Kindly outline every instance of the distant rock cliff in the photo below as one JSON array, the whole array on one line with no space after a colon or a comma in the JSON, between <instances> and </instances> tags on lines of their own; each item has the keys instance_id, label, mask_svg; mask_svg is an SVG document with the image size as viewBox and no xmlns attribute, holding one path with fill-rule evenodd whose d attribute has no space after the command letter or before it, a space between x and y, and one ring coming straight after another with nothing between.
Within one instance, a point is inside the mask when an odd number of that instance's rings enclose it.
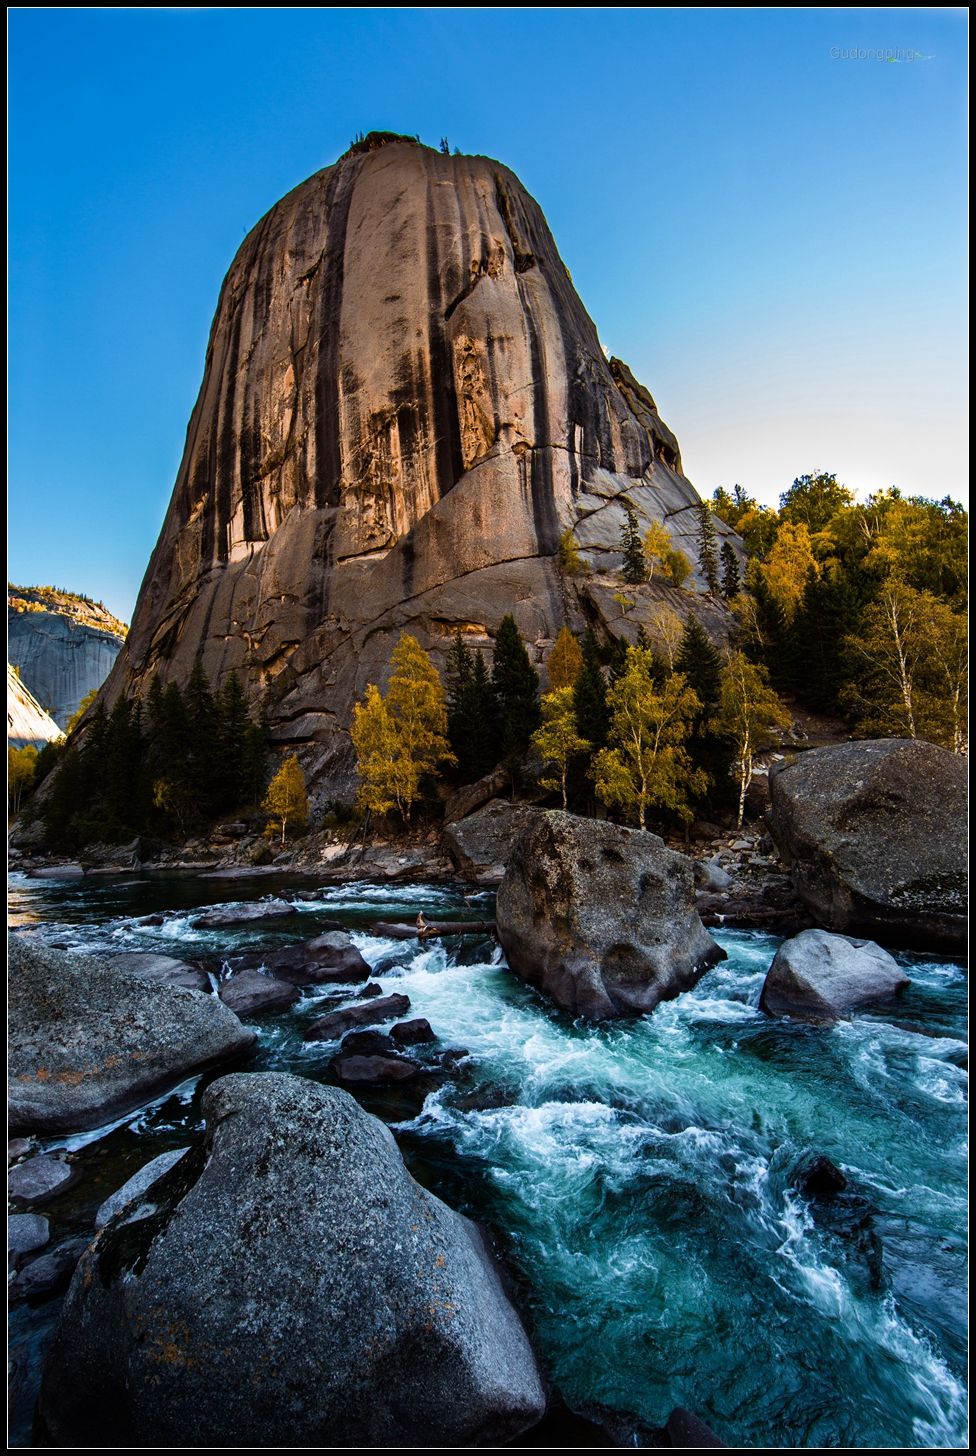
<instances>
[{"instance_id":1,"label":"distant rock cliff","mask_svg":"<svg viewBox=\"0 0 976 1456\"><path fill-rule=\"evenodd\" d=\"M63 730L85 696L102 685L113 666L125 637L126 628L102 606L77 595L49 587L20 587L8 586L8 657L20 670L22 681Z\"/></svg>"},{"instance_id":2,"label":"distant rock cliff","mask_svg":"<svg viewBox=\"0 0 976 1456\"><path fill-rule=\"evenodd\" d=\"M7 693L8 743L14 747L33 746L39 748L63 736L57 724L36 700L9 663L7 667Z\"/></svg>"},{"instance_id":3,"label":"distant rock cliff","mask_svg":"<svg viewBox=\"0 0 976 1456\"><path fill-rule=\"evenodd\" d=\"M624 617L612 583L563 579L555 561L561 531L573 526L585 558L597 569L617 566L625 495L646 520L663 518L694 563L697 493L682 474L677 441L625 364L606 358L538 206L508 169L486 157L445 155L407 139L372 136L281 200L246 238L224 282L174 495L142 587L129 637L106 692L144 691L154 675L184 680L198 654L212 678L239 669L251 699L265 702L274 740L298 747L317 784L347 796L352 758L347 732L353 703L370 681L382 681L396 637L409 629L438 657L457 626L484 647L510 610L540 662L562 623ZM720 631L725 613L708 599L671 592L708 619ZM636 635L641 606L614 630Z\"/></svg>"}]
</instances>

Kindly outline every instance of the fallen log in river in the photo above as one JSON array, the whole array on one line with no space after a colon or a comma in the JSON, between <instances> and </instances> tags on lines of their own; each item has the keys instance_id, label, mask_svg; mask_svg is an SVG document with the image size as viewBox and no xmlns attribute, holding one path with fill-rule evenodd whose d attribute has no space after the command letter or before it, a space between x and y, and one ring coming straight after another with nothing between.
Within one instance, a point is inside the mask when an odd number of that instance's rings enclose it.
<instances>
[{"instance_id":1,"label":"fallen log in river","mask_svg":"<svg viewBox=\"0 0 976 1456\"><path fill-rule=\"evenodd\" d=\"M370 928L373 934L398 939L425 939L456 935L481 934L495 934L495 924L493 920L431 923L424 921L420 924L416 923L374 922Z\"/></svg>"}]
</instances>

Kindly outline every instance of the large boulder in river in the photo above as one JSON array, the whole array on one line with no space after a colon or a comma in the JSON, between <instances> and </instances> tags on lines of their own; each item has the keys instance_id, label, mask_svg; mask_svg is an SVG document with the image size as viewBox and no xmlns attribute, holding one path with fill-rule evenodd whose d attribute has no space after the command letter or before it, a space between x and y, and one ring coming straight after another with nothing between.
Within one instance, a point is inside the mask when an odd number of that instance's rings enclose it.
<instances>
[{"instance_id":1,"label":"large boulder in river","mask_svg":"<svg viewBox=\"0 0 976 1456\"><path fill-rule=\"evenodd\" d=\"M496 799L461 820L448 825L443 836L445 846L461 873L473 881L494 885L501 881L517 834L526 822L538 811L529 806Z\"/></svg>"},{"instance_id":2,"label":"large boulder in river","mask_svg":"<svg viewBox=\"0 0 976 1456\"><path fill-rule=\"evenodd\" d=\"M61 1132L97 1127L139 1106L189 1077L249 1048L255 1035L213 996L202 992L140 981L108 959L77 955L9 936L9 1124L12 1131Z\"/></svg>"},{"instance_id":3,"label":"large boulder in river","mask_svg":"<svg viewBox=\"0 0 976 1456\"><path fill-rule=\"evenodd\" d=\"M922 740L886 739L847 743L813 750L771 772L768 826L799 893L818 922L827 929L874 937L894 945L953 951L965 949L967 929L967 760Z\"/></svg>"},{"instance_id":4,"label":"large boulder in river","mask_svg":"<svg viewBox=\"0 0 976 1456\"><path fill-rule=\"evenodd\" d=\"M696 911L692 863L684 856L669 850L657 835L554 811L538 811L527 822L516 840L497 898L497 932L513 972L551 997L560 1008L596 1020L651 1011L659 1002L690 988L709 967L726 956L706 931Z\"/></svg>"},{"instance_id":5,"label":"large boulder in river","mask_svg":"<svg viewBox=\"0 0 976 1456\"><path fill-rule=\"evenodd\" d=\"M891 1000L909 984L909 979L892 956L875 943L810 928L780 945L761 991L760 1008L772 1016L789 1016L816 1021L837 1019L860 1007Z\"/></svg>"},{"instance_id":6,"label":"large boulder in river","mask_svg":"<svg viewBox=\"0 0 976 1456\"><path fill-rule=\"evenodd\" d=\"M546 1401L531 1347L477 1228L413 1181L388 1130L344 1092L282 1073L222 1077L205 1094L206 1143L153 1185L150 1215L139 1205L115 1218L92 1243L73 1280L46 1364L39 1410L45 1435L57 1445L324 1447L458 1447L506 1444L540 1418Z\"/></svg>"}]
</instances>

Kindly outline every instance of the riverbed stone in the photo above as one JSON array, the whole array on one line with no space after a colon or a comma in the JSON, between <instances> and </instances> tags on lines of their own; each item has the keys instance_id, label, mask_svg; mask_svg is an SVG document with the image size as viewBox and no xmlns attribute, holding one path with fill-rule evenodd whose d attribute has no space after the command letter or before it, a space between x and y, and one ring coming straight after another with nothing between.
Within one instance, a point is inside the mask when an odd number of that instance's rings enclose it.
<instances>
[{"instance_id":1,"label":"riverbed stone","mask_svg":"<svg viewBox=\"0 0 976 1456\"><path fill-rule=\"evenodd\" d=\"M704 928L696 910L692 861L668 849L657 835L551 810L535 812L518 835L496 900L497 932L512 971L569 1012L598 1020L652 1011L659 1002L692 987L704 972L726 956Z\"/></svg>"},{"instance_id":2,"label":"riverbed stone","mask_svg":"<svg viewBox=\"0 0 976 1456\"><path fill-rule=\"evenodd\" d=\"M405 995L396 993L388 996L372 997L359 1004L326 1014L310 1023L305 1032L304 1039L308 1041L326 1041L338 1039L348 1032L361 1027L373 1026L404 1015L410 1008L409 998Z\"/></svg>"},{"instance_id":3,"label":"riverbed stone","mask_svg":"<svg viewBox=\"0 0 976 1456\"><path fill-rule=\"evenodd\" d=\"M818 929L808 929L784 942L779 948L764 982L760 998L760 1009L773 1016L789 1016L813 1021L838 1019L863 1006L890 1001L909 984L909 978L890 954L873 942L835 934Z\"/></svg>"},{"instance_id":4,"label":"riverbed stone","mask_svg":"<svg viewBox=\"0 0 976 1456\"><path fill-rule=\"evenodd\" d=\"M88 1243L86 1238L77 1236L25 1264L10 1283L8 1293L11 1304L23 1300L40 1301L49 1297L67 1285Z\"/></svg>"},{"instance_id":5,"label":"riverbed stone","mask_svg":"<svg viewBox=\"0 0 976 1456\"><path fill-rule=\"evenodd\" d=\"M147 1220L115 1219L91 1244L75 1274L46 1363L38 1412L45 1437L55 1444L376 1448L505 1445L541 1418L546 1397L529 1341L477 1228L411 1179L390 1132L347 1093L294 1076L268 1073L220 1078L203 1096L206 1138L199 1174L188 1187L182 1163L165 1176L172 1184L169 1216Z\"/></svg>"},{"instance_id":6,"label":"riverbed stone","mask_svg":"<svg viewBox=\"0 0 976 1456\"><path fill-rule=\"evenodd\" d=\"M963 952L967 942L967 763L964 757L922 740L882 739L827 746L803 753L793 763L774 766L770 779L769 830L797 888L818 924L829 930L875 938L890 945Z\"/></svg>"},{"instance_id":7,"label":"riverbed stone","mask_svg":"<svg viewBox=\"0 0 976 1456\"><path fill-rule=\"evenodd\" d=\"M435 1042L436 1036L427 1018L416 1018L411 1020L400 1022L391 1028L391 1038L394 1043L401 1046L416 1045Z\"/></svg>"},{"instance_id":8,"label":"riverbed stone","mask_svg":"<svg viewBox=\"0 0 976 1456\"><path fill-rule=\"evenodd\" d=\"M78 1178L77 1171L63 1159L52 1155L39 1155L17 1165L8 1173L8 1200L17 1208L31 1208L49 1201L70 1187Z\"/></svg>"},{"instance_id":9,"label":"riverbed stone","mask_svg":"<svg viewBox=\"0 0 976 1456\"><path fill-rule=\"evenodd\" d=\"M16 1133L77 1131L99 1126L140 1106L186 1079L250 1048L255 1032L243 1027L237 1017L214 997L197 991L139 981L104 958L60 951L11 935L8 942L10 972L8 1077L10 1130Z\"/></svg>"},{"instance_id":10,"label":"riverbed stone","mask_svg":"<svg viewBox=\"0 0 976 1456\"><path fill-rule=\"evenodd\" d=\"M270 899L265 901L235 904L216 907L193 917L190 922L192 928L203 929L229 928L243 925L249 925L283 918L294 913L294 907L288 902L278 899Z\"/></svg>"},{"instance_id":11,"label":"riverbed stone","mask_svg":"<svg viewBox=\"0 0 976 1456\"><path fill-rule=\"evenodd\" d=\"M15 1266L25 1258L43 1247L49 1242L50 1230L48 1219L42 1215L31 1213L21 1213L8 1216L8 1266Z\"/></svg>"},{"instance_id":12,"label":"riverbed stone","mask_svg":"<svg viewBox=\"0 0 976 1456\"><path fill-rule=\"evenodd\" d=\"M162 1176L172 1168L187 1152L188 1148L178 1148L162 1153L148 1162L102 1203L95 1216L95 1231L101 1230L116 1214L142 1198Z\"/></svg>"},{"instance_id":13,"label":"riverbed stone","mask_svg":"<svg viewBox=\"0 0 976 1456\"><path fill-rule=\"evenodd\" d=\"M363 1055L340 1052L330 1063L330 1069L338 1081L345 1085L381 1085L398 1083L415 1079L427 1070L419 1062L398 1053L383 1055Z\"/></svg>"},{"instance_id":14,"label":"riverbed stone","mask_svg":"<svg viewBox=\"0 0 976 1456\"><path fill-rule=\"evenodd\" d=\"M300 994L296 987L257 970L244 970L235 974L220 984L218 993L221 1001L240 1017L262 1014L284 1010L296 1002Z\"/></svg>"}]
</instances>

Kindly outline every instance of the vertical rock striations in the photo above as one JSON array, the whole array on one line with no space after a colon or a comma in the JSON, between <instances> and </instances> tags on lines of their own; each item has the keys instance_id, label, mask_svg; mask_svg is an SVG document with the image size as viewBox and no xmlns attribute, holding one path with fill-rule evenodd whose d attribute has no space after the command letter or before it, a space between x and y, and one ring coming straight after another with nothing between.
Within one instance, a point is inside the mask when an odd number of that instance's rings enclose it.
<instances>
[{"instance_id":1,"label":"vertical rock striations","mask_svg":"<svg viewBox=\"0 0 976 1456\"><path fill-rule=\"evenodd\" d=\"M666 517L678 541L694 538L696 493L681 471L677 444L648 394L618 361L607 361L539 208L510 171L486 157L446 156L406 138L370 137L281 200L246 238L224 282L173 498L142 588L128 642L110 679L109 695L144 690L153 676L184 678L198 653L212 677L239 669L251 699L264 698L277 742L306 747L306 765L335 791L348 788L351 753L346 732L354 699L381 676L399 632L410 629L430 649L446 648L456 625L484 643L511 609L530 642L550 638L576 609L553 561L561 531L573 525L592 560L614 560L626 493L647 517Z\"/></svg>"}]
</instances>

